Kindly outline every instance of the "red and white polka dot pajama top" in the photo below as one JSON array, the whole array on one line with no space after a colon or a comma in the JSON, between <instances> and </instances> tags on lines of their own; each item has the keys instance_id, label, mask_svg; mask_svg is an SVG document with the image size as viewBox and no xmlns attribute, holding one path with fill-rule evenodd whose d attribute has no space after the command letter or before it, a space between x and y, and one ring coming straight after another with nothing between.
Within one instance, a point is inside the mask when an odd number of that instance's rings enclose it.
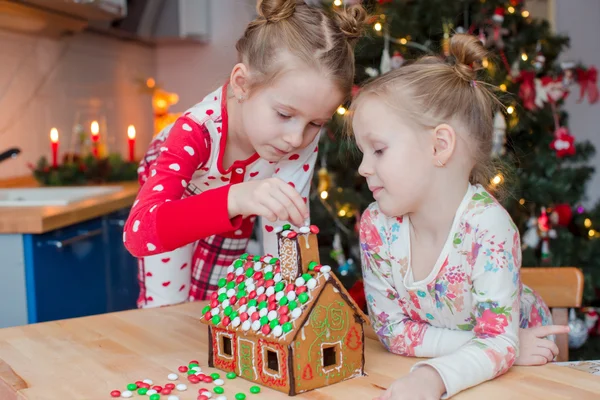
<instances>
[{"instance_id":1,"label":"red and white polka dot pajama top","mask_svg":"<svg viewBox=\"0 0 600 400\"><path fill-rule=\"evenodd\" d=\"M184 113L173 125L166 128L153 140L138 170L141 187L124 229L123 238L126 248L139 259L140 295L138 299L138 307L153 307L208 298L217 287L218 280L225 275L227 267L245 251L252 233L255 217L230 219L228 215L228 192L231 185L246 181L277 177L293 185L307 202L311 180L317 155L319 135L304 149L288 156L276 163L261 159L257 153L246 160L236 161L225 171L222 161L227 139L226 85L212 93ZM285 223L279 220L273 224L262 224L264 254L277 255L277 243L273 227Z\"/></svg>"}]
</instances>

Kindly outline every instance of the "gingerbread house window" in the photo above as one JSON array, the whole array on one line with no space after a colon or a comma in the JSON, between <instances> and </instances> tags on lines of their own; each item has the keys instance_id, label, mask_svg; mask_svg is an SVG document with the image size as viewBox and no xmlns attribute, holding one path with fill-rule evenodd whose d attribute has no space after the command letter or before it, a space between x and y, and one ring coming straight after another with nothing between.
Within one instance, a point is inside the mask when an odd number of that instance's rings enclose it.
<instances>
[{"instance_id":1,"label":"gingerbread house window","mask_svg":"<svg viewBox=\"0 0 600 400\"><path fill-rule=\"evenodd\" d=\"M322 362L323 370L326 372L333 370L337 368L341 365L341 348L339 342L334 344L324 344L322 347Z\"/></svg>"},{"instance_id":2,"label":"gingerbread house window","mask_svg":"<svg viewBox=\"0 0 600 400\"><path fill-rule=\"evenodd\" d=\"M279 360L277 352L271 350L267 350L266 365L267 370L271 370L270 371L278 374L279 372Z\"/></svg>"},{"instance_id":3,"label":"gingerbread house window","mask_svg":"<svg viewBox=\"0 0 600 400\"><path fill-rule=\"evenodd\" d=\"M223 335L222 338L221 347L222 345L222 351L223 355L227 356L231 356L233 355L232 346L232 341L230 337Z\"/></svg>"}]
</instances>

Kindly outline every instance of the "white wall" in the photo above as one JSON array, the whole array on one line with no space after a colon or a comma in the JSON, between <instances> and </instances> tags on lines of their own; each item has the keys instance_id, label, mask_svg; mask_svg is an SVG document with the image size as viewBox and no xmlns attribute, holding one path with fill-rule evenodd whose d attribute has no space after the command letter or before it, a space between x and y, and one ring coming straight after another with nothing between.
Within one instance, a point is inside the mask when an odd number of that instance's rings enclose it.
<instances>
[{"instance_id":1,"label":"white wall","mask_svg":"<svg viewBox=\"0 0 600 400\"><path fill-rule=\"evenodd\" d=\"M172 107L171 111L183 111L198 102L206 95L222 85L229 77L231 70L237 60L236 43L243 33L247 24L255 17L256 0L219 0L210 2L210 11L211 31L209 44L203 45L186 44L162 46L157 49L157 81L165 90L177 93L180 98L178 103Z\"/></svg>"},{"instance_id":2,"label":"white wall","mask_svg":"<svg viewBox=\"0 0 600 400\"><path fill-rule=\"evenodd\" d=\"M569 60L580 61L589 66L600 67L600 0L554 0L555 18L555 27L557 32L567 34L570 38L570 48L561 56L561 60L565 61ZM569 114L569 127L572 134L579 140L589 140L596 148L597 153L591 162L596 168L596 173L588 185L587 192L589 198L585 205L593 204L600 199L600 102L590 106L586 99L582 103L576 104L579 97L579 86L575 84L566 102L566 110Z\"/></svg>"},{"instance_id":3,"label":"white wall","mask_svg":"<svg viewBox=\"0 0 600 400\"><path fill-rule=\"evenodd\" d=\"M0 31L0 152L14 145L22 149L21 155L15 159L0 163L0 179L31 174L26 163L36 163L41 155L50 156L49 130L55 126L60 132L61 151L66 151L71 138L71 132L78 112L82 114L83 123L89 124L90 119L105 115L109 150L121 152L124 156L128 155L126 129L129 124L135 124L138 135L136 150L139 158L151 139L153 128L151 100L149 96L139 93L135 79L156 75L156 65L154 49L101 36L85 33L59 40Z\"/></svg>"}]
</instances>

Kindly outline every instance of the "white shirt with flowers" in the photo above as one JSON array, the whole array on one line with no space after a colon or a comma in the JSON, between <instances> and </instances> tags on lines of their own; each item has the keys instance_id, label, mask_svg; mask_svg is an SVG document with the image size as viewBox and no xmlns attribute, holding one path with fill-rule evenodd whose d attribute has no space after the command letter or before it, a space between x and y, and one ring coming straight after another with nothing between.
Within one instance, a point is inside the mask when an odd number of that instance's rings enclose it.
<instances>
[{"instance_id":1,"label":"white shirt with flowers","mask_svg":"<svg viewBox=\"0 0 600 400\"><path fill-rule=\"evenodd\" d=\"M427 278L415 283L410 266L410 238L408 217L386 217L374 202L362 215L360 231L364 282L370 319L380 340L389 351L406 356L435 358L417 363L414 368L427 364L439 371L447 389L446 398L468 388L505 373L513 364L517 355L519 327L546 325L551 322L549 310L540 298L520 282L521 251L519 233L509 215L483 187L470 185L456 213L450 233L435 266Z\"/></svg>"}]
</instances>

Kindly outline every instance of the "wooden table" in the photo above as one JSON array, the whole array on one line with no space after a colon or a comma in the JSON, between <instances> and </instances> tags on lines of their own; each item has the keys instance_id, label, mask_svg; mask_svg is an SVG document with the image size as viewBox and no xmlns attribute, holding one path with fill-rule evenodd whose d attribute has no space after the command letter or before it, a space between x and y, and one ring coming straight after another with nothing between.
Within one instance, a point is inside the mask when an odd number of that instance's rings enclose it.
<instances>
[{"instance_id":1,"label":"wooden table","mask_svg":"<svg viewBox=\"0 0 600 400\"><path fill-rule=\"evenodd\" d=\"M124 390L127 383L150 378L158 385L168 382L167 375L193 359L197 359L205 371L215 372L207 367L207 328L198 321L203 303L189 303L181 305L154 309L139 310L11 328L0 330L0 392L1 400L25 399L30 400L95 400L110 399L110 391L116 389ZM571 368L548 365L541 367L516 367L504 376L461 393L455 399L600 399L600 378ZM377 341L366 339L366 377L357 378L298 396L305 399L371 399L382 391L378 387L386 387L395 379L407 373L417 359L406 358L387 353ZM264 388L259 396L249 394L250 382L238 378L225 382L225 393L231 400L238 391L248 394L248 399L285 399L286 395ZM199 385L190 385L190 390L178 393L181 400L196 400ZM134 398L146 398L135 394Z\"/></svg>"}]
</instances>

